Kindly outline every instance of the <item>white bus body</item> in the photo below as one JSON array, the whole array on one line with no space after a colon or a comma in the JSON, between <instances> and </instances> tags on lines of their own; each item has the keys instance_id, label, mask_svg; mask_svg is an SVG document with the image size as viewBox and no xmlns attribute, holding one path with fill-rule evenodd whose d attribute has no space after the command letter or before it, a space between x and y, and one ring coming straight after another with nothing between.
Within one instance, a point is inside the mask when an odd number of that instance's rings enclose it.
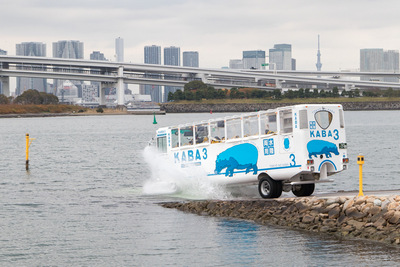
<instances>
[{"instance_id":1,"label":"white bus body","mask_svg":"<svg viewBox=\"0 0 400 267\"><path fill-rule=\"evenodd\" d=\"M348 161L343 109L341 105L333 104L320 105L315 103L310 105L297 105L262 111L200 122L161 128L156 131L156 145L159 151L165 154L171 162L183 168L190 167L198 167L203 169L212 181L222 184L250 184L258 183L259 194L264 198L272 198L279 197L283 191L291 191L297 196L307 196L313 194L315 183L329 182L328 176L346 169Z\"/></svg>"}]
</instances>

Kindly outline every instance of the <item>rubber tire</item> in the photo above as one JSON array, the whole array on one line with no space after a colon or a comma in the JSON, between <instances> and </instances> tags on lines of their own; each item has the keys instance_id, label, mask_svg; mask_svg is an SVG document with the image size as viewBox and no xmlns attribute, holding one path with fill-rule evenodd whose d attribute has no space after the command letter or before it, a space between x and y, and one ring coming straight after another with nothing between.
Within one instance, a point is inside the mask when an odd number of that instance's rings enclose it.
<instances>
[{"instance_id":1,"label":"rubber tire","mask_svg":"<svg viewBox=\"0 0 400 267\"><path fill-rule=\"evenodd\" d=\"M298 190L294 190L295 187L292 188L292 191L295 196L299 197L306 196L311 196L309 195L313 194L315 188L315 184L314 183L312 184L304 184L300 185L300 189Z\"/></svg>"},{"instance_id":2,"label":"rubber tire","mask_svg":"<svg viewBox=\"0 0 400 267\"><path fill-rule=\"evenodd\" d=\"M281 196L282 192L282 182L273 180L272 178L268 177L263 177L259 180L258 189L259 193L261 197L266 199L269 198L277 198Z\"/></svg>"}]
</instances>

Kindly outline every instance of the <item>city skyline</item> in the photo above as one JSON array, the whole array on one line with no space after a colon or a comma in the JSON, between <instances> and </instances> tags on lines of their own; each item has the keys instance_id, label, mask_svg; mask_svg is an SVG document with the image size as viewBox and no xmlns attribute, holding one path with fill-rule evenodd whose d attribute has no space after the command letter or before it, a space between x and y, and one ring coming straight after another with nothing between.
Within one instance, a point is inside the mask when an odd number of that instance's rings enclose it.
<instances>
[{"instance_id":1,"label":"city skyline","mask_svg":"<svg viewBox=\"0 0 400 267\"><path fill-rule=\"evenodd\" d=\"M292 45L292 57L297 59L297 70L315 70L317 51L317 37L320 33L322 70L359 69L359 50L365 48L387 48L400 50L400 36L396 35L396 27L400 21L396 13L400 3L393 1L385 1L385 5L372 1L355 0L347 3L342 0L334 2L296 1L290 0L273 5L266 1L251 0L246 2L221 0L215 1L204 0L200 2L173 0L167 2L156 0L146 2L140 1L123 1L115 3L101 0L95 2L70 0L66 3L58 2L18 0L10 2L0 10L0 18L6 26L1 29L0 49L7 50L9 55L15 55L14 44L30 41L45 43L49 48L52 42L59 40L79 40L85 43L84 55L88 55L93 51L102 51L107 59L114 59L115 51L115 38L121 36L124 40L126 62L139 63L143 62L143 46L154 43L164 47L173 45L189 51L198 51L201 56L201 66L207 68L220 68L228 65L230 59L240 58L243 50L269 50L274 44L287 43ZM208 9L211 4L213 9Z\"/></svg>"}]
</instances>

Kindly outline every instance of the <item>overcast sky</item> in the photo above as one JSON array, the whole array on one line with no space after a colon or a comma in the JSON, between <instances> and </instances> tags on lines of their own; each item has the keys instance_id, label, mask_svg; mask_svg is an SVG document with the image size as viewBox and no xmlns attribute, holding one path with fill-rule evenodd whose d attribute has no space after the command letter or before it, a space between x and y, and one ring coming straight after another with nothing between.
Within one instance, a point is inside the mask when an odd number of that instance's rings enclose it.
<instances>
[{"instance_id":1,"label":"overcast sky","mask_svg":"<svg viewBox=\"0 0 400 267\"><path fill-rule=\"evenodd\" d=\"M125 47L125 61L135 63L143 63L144 45L177 46L183 51L199 51L200 67L211 68L218 68L229 65L229 59L241 59L243 50L269 50L274 44L285 43L292 44L292 57L297 59L297 70L316 70L317 36L321 35L322 70L331 70L358 69L360 48L382 48L388 50L400 50L400 17L399 13L400 0L338 0L334 1L288 0L277 1L259 0L135 0L3 0L0 10L0 49L8 51L8 55L15 55L15 44L23 42L42 42L47 44L47 56L52 57L52 43L61 40L78 40L84 43L84 55L86 60L93 51L101 51L110 60L115 60L115 38L123 37Z\"/></svg>"}]
</instances>

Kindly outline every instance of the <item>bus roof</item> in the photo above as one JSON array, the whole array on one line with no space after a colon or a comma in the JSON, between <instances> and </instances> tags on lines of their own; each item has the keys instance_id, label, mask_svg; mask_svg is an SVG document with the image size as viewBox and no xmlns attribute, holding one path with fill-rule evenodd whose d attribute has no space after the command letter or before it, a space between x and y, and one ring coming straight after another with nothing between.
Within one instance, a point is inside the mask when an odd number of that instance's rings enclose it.
<instances>
[{"instance_id":1,"label":"bus roof","mask_svg":"<svg viewBox=\"0 0 400 267\"><path fill-rule=\"evenodd\" d=\"M311 107L327 107L331 108L336 107L340 109L343 106L340 104L299 104L295 105L280 107L272 109L265 110L261 110L257 112L240 113L242 114L228 116L215 118L198 122L194 122L181 124L172 126L162 127L158 129L157 128L157 132L162 130L176 128L186 127L195 125L206 124L212 122L213 122L232 119L237 118L252 116L257 116L255 115L261 114L277 112L281 110L290 109L301 109Z\"/></svg>"}]
</instances>

